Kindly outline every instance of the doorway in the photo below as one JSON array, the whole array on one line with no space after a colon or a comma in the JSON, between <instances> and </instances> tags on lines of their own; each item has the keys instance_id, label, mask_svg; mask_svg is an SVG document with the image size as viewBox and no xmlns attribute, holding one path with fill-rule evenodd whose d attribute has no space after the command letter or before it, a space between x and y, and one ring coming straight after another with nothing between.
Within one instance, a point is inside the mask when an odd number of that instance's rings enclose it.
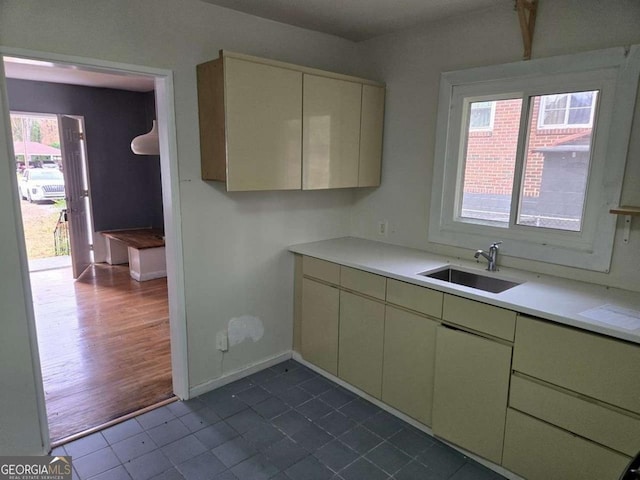
<instances>
[{"instance_id":1,"label":"doorway","mask_svg":"<svg viewBox=\"0 0 640 480\"><path fill-rule=\"evenodd\" d=\"M159 120L168 138L163 138L164 154L174 158L157 159L163 175L160 202L166 204L166 198L172 199L164 227L169 252L167 269L169 278L140 282L133 280L126 265L111 265L103 261L104 253L95 256L95 244L100 242L91 221L73 221L87 216L91 211L89 174L91 170L84 145L85 129L79 116L67 115L59 117L63 138L70 140L65 147L61 141L61 165L66 189L71 185L81 193L74 198L66 195L66 219L70 224L69 251L74 267L45 269L31 274L30 279L38 338L39 358L34 359L41 364L49 432L42 442L47 446L49 438L55 444L115 421L122 416L178 394L182 398L187 398L186 379L184 316L181 308L183 295L181 278L170 278L176 271L176 257L181 264L180 254L176 249L177 237L175 204L177 180L173 132L168 128L167 113L173 110L167 95L161 95L158 104ZM144 74L163 94L172 86L165 76ZM25 159L25 170L45 170L42 165L29 164ZM101 68L104 75L119 76L122 72ZM153 358L164 357L162 366L155 365ZM75 65L74 71L83 71L87 65ZM150 387L147 379L155 380L155 387ZM177 328L169 329L170 318ZM39 60L28 59L31 67ZM78 169L69 168L75 160ZM7 89L11 106L11 88ZM126 77L134 79L134 75L127 73ZM45 76L36 81L47 81ZM83 250L73 247L88 246Z\"/></svg>"},{"instance_id":2,"label":"doorway","mask_svg":"<svg viewBox=\"0 0 640 480\"><path fill-rule=\"evenodd\" d=\"M91 215L84 121L82 116L54 115L45 113L12 111L10 115L21 211L30 272L41 271L72 266L73 278L78 278L93 262L93 223Z\"/></svg>"}]
</instances>

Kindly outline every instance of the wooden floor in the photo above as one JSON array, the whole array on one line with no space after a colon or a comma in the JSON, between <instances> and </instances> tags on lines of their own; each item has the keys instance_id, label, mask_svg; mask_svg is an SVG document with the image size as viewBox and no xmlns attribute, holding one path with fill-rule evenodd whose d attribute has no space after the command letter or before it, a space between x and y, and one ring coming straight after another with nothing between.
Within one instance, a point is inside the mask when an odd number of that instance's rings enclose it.
<instances>
[{"instance_id":1,"label":"wooden floor","mask_svg":"<svg viewBox=\"0 0 640 480\"><path fill-rule=\"evenodd\" d=\"M97 426L172 396L168 307L166 278L142 282L130 279L128 267L97 264L87 271L74 282L70 268L31 273L38 340L51 440L55 441Z\"/></svg>"}]
</instances>

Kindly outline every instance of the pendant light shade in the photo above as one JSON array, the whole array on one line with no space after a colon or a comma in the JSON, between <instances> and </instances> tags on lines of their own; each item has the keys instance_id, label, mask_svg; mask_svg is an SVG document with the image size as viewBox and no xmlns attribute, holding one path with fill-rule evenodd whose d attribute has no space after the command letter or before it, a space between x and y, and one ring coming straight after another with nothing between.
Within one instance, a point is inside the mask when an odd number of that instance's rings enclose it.
<instances>
[{"instance_id":1,"label":"pendant light shade","mask_svg":"<svg viewBox=\"0 0 640 480\"><path fill-rule=\"evenodd\" d=\"M131 143L131 149L135 154L142 155L159 155L159 140L156 121L154 119L151 131L147 133L134 138Z\"/></svg>"}]
</instances>

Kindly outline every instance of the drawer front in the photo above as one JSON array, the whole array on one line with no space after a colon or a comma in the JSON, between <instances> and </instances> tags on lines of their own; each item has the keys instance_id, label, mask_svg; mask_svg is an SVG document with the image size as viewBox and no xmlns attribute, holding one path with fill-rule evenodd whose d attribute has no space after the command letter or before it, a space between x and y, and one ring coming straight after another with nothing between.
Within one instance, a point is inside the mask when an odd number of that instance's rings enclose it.
<instances>
[{"instance_id":1,"label":"drawer front","mask_svg":"<svg viewBox=\"0 0 640 480\"><path fill-rule=\"evenodd\" d=\"M603 447L511 409L508 409L507 414L503 460L502 466L529 480L617 480L631 459L630 458Z\"/></svg>"},{"instance_id":2,"label":"drawer front","mask_svg":"<svg viewBox=\"0 0 640 480\"><path fill-rule=\"evenodd\" d=\"M340 265L311 257L305 256L303 259L303 274L337 285L340 283Z\"/></svg>"},{"instance_id":3,"label":"drawer front","mask_svg":"<svg viewBox=\"0 0 640 480\"><path fill-rule=\"evenodd\" d=\"M550 323L519 315L514 352L514 369L528 375L622 408L640 415L640 346Z\"/></svg>"},{"instance_id":4,"label":"drawer front","mask_svg":"<svg viewBox=\"0 0 640 480\"><path fill-rule=\"evenodd\" d=\"M346 267L341 267L340 280L340 285L345 288L382 300L385 300L386 284L386 279L385 277L369 273L364 271Z\"/></svg>"},{"instance_id":5,"label":"drawer front","mask_svg":"<svg viewBox=\"0 0 640 480\"><path fill-rule=\"evenodd\" d=\"M386 298L387 302L413 310L430 316L438 319L442 317L442 311L443 293L426 288L391 279L387 279L387 294Z\"/></svg>"},{"instance_id":6,"label":"drawer front","mask_svg":"<svg viewBox=\"0 0 640 480\"><path fill-rule=\"evenodd\" d=\"M635 456L640 449L640 419L631 417L589 401L536 382L517 376L512 376L509 403L511 407L606 446L630 456Z\"/></svg>"},{"instance_id":7,"label":"drawer front","mask_svg":"<svg viewBox=\"0 0 640 480\"><path fill-rule=\"evenodd\" d=\"M443 319L449 322L510 341L514 339L516 320L516 313L512 311L447 294L444 296L443 315Z\"/></svg>"}]
</instances>

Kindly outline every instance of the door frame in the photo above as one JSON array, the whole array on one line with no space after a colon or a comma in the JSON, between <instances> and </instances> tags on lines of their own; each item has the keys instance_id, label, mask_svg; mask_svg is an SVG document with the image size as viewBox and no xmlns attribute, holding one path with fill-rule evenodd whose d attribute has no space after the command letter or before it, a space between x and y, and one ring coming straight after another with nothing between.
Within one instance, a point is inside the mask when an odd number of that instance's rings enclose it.
<instances>
[{"instance_id":1,"label":"door frame","mask_svg":"<svg viewBox=\"0 0 640 480\"><path fill-rule=\"evenodd\" d=\"M173 392L181 399L189 399L189 385L183 249L182 245L179 185L173 77L172 70L102 60L98 59L9 47L0 45L0 58L7 56L71 65L90 71L109 71L113 73L154 76L157 117L160 143L160 157L167 263L167 272ZM42 375L37 341L35 320L27 259L26 247L23 240L19 245L19 255L21 259L21 275L25 294L30 301L26 306L31 354L39 415L40 433L44 451L49 452L50 443ZM4 91L0 91L0 114L9 121L9 109L4 68L4 63L0 61L0 86ZM13 162L13 145L7 131L0 130L0 144L6 143L11 154L7 160ZM13 207L18 223L18 234L24 236L22 227L20 205L15 201ZM18 182L15 177L11 182Z\"/></svg>"}]
</instances>

